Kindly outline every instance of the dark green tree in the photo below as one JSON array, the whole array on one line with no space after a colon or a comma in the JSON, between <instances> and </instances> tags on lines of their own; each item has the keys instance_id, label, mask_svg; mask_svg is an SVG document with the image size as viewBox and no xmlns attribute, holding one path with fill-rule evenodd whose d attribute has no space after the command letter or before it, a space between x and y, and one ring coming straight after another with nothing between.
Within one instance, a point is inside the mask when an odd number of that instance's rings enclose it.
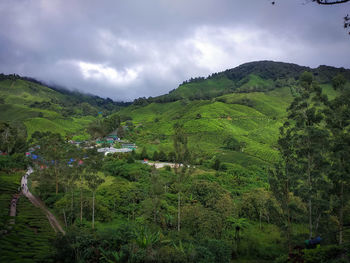
<instances>
[{"instance_id":1,"label":"dark green tree","mask_svg":"<svg viewBox=\"0 0 350 263\"><path fill-rule=\"evenodd\" d=\"M218 171L220 168L220 162L221 164L220 159L216 158L215 158L214 163L212 168Z\"/></svg>"},{"instance_id":2,"label":"dark green tree","mask_svg":"<svg viewBox=\"0 0 350 263\"><path fill-rule=\"evenodd\" d=\"M97 119L97 120L93 122L88 126L87 131L91 136L94 139L98 138L102 138L107 135L108 131L105 128L101 119Z\"/></svg>"},{"instance_id":3,"label":"dark green tree","mask_svg":"<svg viewBox=\"0 0 350 263\"><path fill-rule=\"evenodd\" d=\"M158 151L154 151L152 159L155 161L159 161L159 155Z\"/></svg>"},{"instance_id":4,"label":"dark green tree","mask_svg":"<svg viewBox=\"0 0 350 263\"><path fill-rule=\"evenodd\" d=\"M119 138L123 138L125 136L125 132L123 126L120 125L117 129L117 134Z\"/></svg>"},{"instance_id":5,"label":"dark green tree","mask_svg":"<svg viewBox=\"0 0 350 263\"><path fill-rule=\"evenodd\" d=\"M163 161L163 162L167 160L167 158L166 153L162 150L161 149L158 156L159 160L159 161Z\"/></svg>"},{"instance_id":6,"label":"dark green tree","mask_svg":"<svg viewBox=\"0 0 350 263\"><path fill-rule=\"evenodd\" d=\"M107 129L108 133L115 131L120 125L120 116L118 115L113 115L106 117L103 122L104 127Z\"/></svg>"},{"instance_id":7,"label":"dark green tree","mask_svg":"<svg viewBox=\"0 0 350 263\"><path fill-rule=\"evenodd\" d=\"M95 218L95 194L97 189L104 181L105 180L101 178L97 175L98 174L93 172L89 172L85 174L85 177L89 187L92 192L93 196L92 213L92 228L94 228Z\"/></svg>"},{"instance_id":8,"label":"dark green tree","mask_svg":"<svg viewBox=\"0 0 350 263\"><path fill-rule=\"evenodd\" d=\"M62 174L62 170L66 168L67 165L68 155L67 143L64 140L60 134L48 132L36 132L32 134L31 142L35 145L40 145L38 152L44 160L48 163L52 170L55 180L56 196L58 193L60 180L62 180L61 176Z\"/></svg>"},{"instance_id":9,"label":"dark green tree","mask_svg":"<svg viewBox=\"0 0 350 263\"><path fill-rule=\"evenodd\" d=\"M168 157L168 161L173 162L175 163L176 161L176 154L173 150L172 152L169 152Z\"/></svg>"},{"instance_id":10,"label":"dark green tree","mask_svg":"<svg viewBox=\"0 0 350 263\"><path fill-rule=\"evenodd\" d=\"M173 142L176 158L176 162L179 164L184 164L182 165L189 164L190 160L186 158L189 157L187 143L188 140L184 128L183 124L176 123L173 128L174 130Z\"/></svg>"},{"instance_id":11,"label":"dark green tree","mask_svg":"<svg viewBox=\"0 0 350 263\"><path fill-rule=\"evenodd\" d=\"M10 154L15 145L17 136L18 133L16 129L8 123L0 123L0 139L1 137L0 143L0 147L1 151L6 152L9 154Z\"/></svg>"},{"instance_id":12,"label":"dark green tree","mask_svg":"<svg viewBox=\"0 0 350 263\"><path fill-rule=\"evenodd\" d=\"M174 131L173 141L175 153L176 160L175 167L175 171L177 175L177 184L176 182L177 188L176 186L178 193L178 211L177 226L177 230L180 231L181 225L181 201L182 183L184 180L185 175L187 166L190 162L190 154L187 146L188 138L187 140L187 135L185 132L183 124L176 123L173 127ZM180 166L183 166L182 172L180 174L178 173Z\"/></svg>"},{"instance_id":13,"label":"dark green tree","mask_svg":"<svg viewBox=\"0 0 350 263\"><path fill-rule=\"evenodd\" d=\"M146 147L144 147L143 146L142 151L140 155L140 159L148 159L149 158Z\"/></svg>"},{"instance_id":14,"label":"dark green tree","mask_svg":"<svg viewBox=\"0 0 350 263\"><path fill-rule=\"evenodd\" d=\"M288 117L289 121L284 125L287 129L285 132L287 137L291 144L282 151L289 151L294 160L285 158L285 164L287 168L288 175L286 175L289 182L289 176L293 176L293 180L299 182L296 186L295 193L308 203L309 238L311 238L318 229L320 219L327 208L327 178L325 172L328 134L324 127L324 116L322 112L323 102L322 90L313 79L312 73L304 72L300 78L299 93L291 104L288 110ZM292 171L293 175L289 175Z\"/></svg>"},{"instance_id":15,"label":"dark green tree","mask_svg":"<svg viewBox=\"0 0 350 263\"><path fill-rule=\"evenodd\" d=\"M239 141L237 141L234 137L230 136L231 137L227 137L224 141L225 142L223 142L226 148L231 150L238 151L240 150L240 145Z\"/></svg>"},{"instance_id":16,"label":"dark green tree","mask_svg":"<svg viewBox=\"0 0 350 263\"><path fill-rule=\"evenodd\" d=\"M335 217L337 218L339 234L339 244L343 243L344 210L346 204L350 199L349 185L350 183L350 165L349 161L350 157L350 136L349 132L350 124L350 89L345 88L346 80L342 75L338 75L332 79L333 88L339 92L339 95L334 99L328 102L327 103L327 107L325 111L327 127L331 134L330 147L330 153L331 167L329 176L333 184L334 201L334 205L333 209L335 213Z\"/></svg>"}]
</instances>

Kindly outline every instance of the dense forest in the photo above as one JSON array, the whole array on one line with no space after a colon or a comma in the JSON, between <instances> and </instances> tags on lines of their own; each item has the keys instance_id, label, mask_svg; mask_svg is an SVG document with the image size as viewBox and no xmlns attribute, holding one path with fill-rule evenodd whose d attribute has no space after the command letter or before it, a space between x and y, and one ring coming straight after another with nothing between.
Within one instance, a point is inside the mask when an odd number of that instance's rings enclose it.
<instances>
[{"instance_id":1,"label":"dense forest","mask_svg":"<svg viewBox=\"0 0 350 263\"><path fill-rule=\"evenodd\" d=\"M349 202L350 106L349 70L323 66L313 69L290 64L263 61L245 64L237 68L186 82L170 94L182 95L177 99L138 99L133 105L109 111L104 114L79 113L76 108L72 108L76 119L89 119L77 129L71 123L70 130L43 129L40 125L33 129L33 118L50 119L53 113L45 107L42 116L25 116L15 121L3 120L0 127L1 142L0 147L1 214L0 261L7 262L348 262L350 234ZM44 205L55 215L65 232L55 234L44 215L23 196L19 198L15 225L9 224L8 210L13 195L17 193L23 176L30 165L35 170L28 178L30 192L41 199ZM39 92L45 88L27 80L5 78L0 84L3 106L16 99L9 87L25 89L32 84ZM123 142L136 143L138 149L125 153L106 154L96 151L97 148L113 146L120 149ZM33 99L34 93L27 97L27 109L39 109L46 101ZM117 135L121 141L96 143L112 133ZM60 104L61 95L54 94L60 109L70 108ZM92 109L99 110L99 106L84 100ZM165 163L164 168L157 168L151 163ZM206 96L192 97L198 91L203 91ZM80 140L78 146L71 141L73 137Z\"/></svg>"}]
</instances>

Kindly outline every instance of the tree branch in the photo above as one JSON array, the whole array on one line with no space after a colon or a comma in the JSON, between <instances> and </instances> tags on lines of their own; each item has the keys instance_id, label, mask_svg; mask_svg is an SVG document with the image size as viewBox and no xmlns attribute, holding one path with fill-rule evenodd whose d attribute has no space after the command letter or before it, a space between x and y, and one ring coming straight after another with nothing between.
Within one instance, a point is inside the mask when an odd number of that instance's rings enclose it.
<instances>
[{"instance_id":1,"label":"tree branch","mask_svg":"<svg viewBox=\"0 0 350 263\"><path fill-rule=\"evenodd\" d=\"M316 2L321 5L331 5L342 4L350 1L350 0L336 0L332 1L324 0L314 0L312 1Z\"/></svg>"}]
</instances>

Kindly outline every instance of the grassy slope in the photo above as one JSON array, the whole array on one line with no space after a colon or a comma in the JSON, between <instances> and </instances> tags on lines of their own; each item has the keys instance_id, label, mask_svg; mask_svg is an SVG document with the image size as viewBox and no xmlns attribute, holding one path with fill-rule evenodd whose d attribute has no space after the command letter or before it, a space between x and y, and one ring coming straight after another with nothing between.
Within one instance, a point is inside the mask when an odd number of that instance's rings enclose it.
<instances>
[{"instance_id":1,"label":"grassy slope","mask_svg":"<svg viewBox=\"0 0 350 263\"><path fill-rule=\"evenodd\" d=\"M196 94L201 95L207 94L208 95L214 96L218 93L225 90L226 89L234 86L234 82L226 77L221 77L223 78L215 79L208 79L198 82L193 82L184 84L179 86L179 88L174 91L174 95L179 95L180 97L187 98L196 95Z\"/></svg>"},{"instance_id":2,"label":"grassy slope","mask_svg":"<svg viewBox=\"0 0 350 263\"><path fill-rule=\"evenodd\" d=\"M278 159L276 145L280 127L286 119L286 110L293 99L291 87L283 87L264 92L232 93L220 96L210 100L182 100L166 103L152 103L146 106L132 106L122 110L119 114L132 116L133 122L140 128L136 128L132 139L140 146L147 146L150 154L155 150L163 150L168 152L172 150L172 143L173 125L177 122L183 123L189 138L189 144L196 156L207 156L220 155L222 160L229 162L236 162L245 165L271 163ZM208 90L215 92L222 90L229 89L233 82L225 77L217 79L207 79L203 81L183 84L173 92L187 98L199 91L208 92ZM262 87L268 89L274 83L270 80L266 80L252 74L247 76L240 90L246 90ZM238 141L248 143L243 153L225 149L223 140L232 135ZM320 85L331 100L336 94L330 84ZM201 118L197 118L200 114Z\"/></svg>"},{"instance_id":3,"label":"grassy slope","mask_svg":"<svg viewBox=\"0 0 350 263\"><path fill-rule=\"evenodd\" d=\"M10 104L23 104L28 106L35 101L41 102L44 101L49 101L52 99L63 100L65 96L51 89L41 85L27 81L19 79L15 80L16 81L6 80L0 81L1 97L5 98L6 102Z\"/></svg>"},{"instance_id":4,"label":"grassy slope","mask_svg":"<svg viewBox=\"0 0 350 263\"><path fill-rule=\"evenodd\" d=\"M182 98L190 98L192 97L203 98L203 96L213 98L223 93L227 93L234 90L239 86L239 89L248 91L253 88L258 88L258 87L267 89L274 86L274 82L271 80L266 80L254 74L248 74L241 82L236 82L230 79L223 75L219 77L202 80L201 81L185 83L179 86L176 90L171 93L171 96L174 96Z\"/></svg>"},{"instance_id":5,"label":"grassy slope","mask_svg":"<svg viewBox=\"0 0 350 263\"><path fill-rule=\"evenodd\" d=\"M61 101L65 99L64 95L60 93L41 85L19 79L14 81L8 80L0 81L0 98L4 99L4 104L0 104L0 121L23 121L27 129L29 138L34 131L46 131L57 132L63 135L72 134L82 134L86 135L84 131L86 125L94 119L93 117L69 118L65 118L57 111L62 107L59 105L52 102L52 108L48 109L33 108L29 106L35 102L41 102L45 101L49 102L52 100L57 101Z\"/></svg>"},{"instance_id":6,"label":"grassy slope","mask_svg":"<svg viewBox=\"0 0 350 263\"><path fill-rule=\"evenodd\" d=\"M219 154L227 161L245 163L249 162L257 164L264 162L271 162L275 161L277 157L277 153L274 148L278 134L278 129L282 123L286 114L286 109L292 99L292 96L289 88L282 88L267 92L239 93L228 94L220 97L214 100L188 101L178 101L164 104L156 103L149 104L145 107L137 107L133 106L123 110L120 114L130 115L136 125L142 126L135 130L139 133L135 136L136 142L140 145L145 145L152 150L157 149L163 149L169 152L172 146L172 140L171 136L173 132L172 126L177 122L183 123L189 138L189 144L193 151L203 155L208 154L208 155ZM232 136L238 140L246 142L247 146L243 153L236 152L227 150L223 148L223 142L228 136ZM234 103L240 101L244 98L248 98L254 104L251 107ZM196 118L197 114L201 114L201 118Z\"/></svg>"}]
</instances>

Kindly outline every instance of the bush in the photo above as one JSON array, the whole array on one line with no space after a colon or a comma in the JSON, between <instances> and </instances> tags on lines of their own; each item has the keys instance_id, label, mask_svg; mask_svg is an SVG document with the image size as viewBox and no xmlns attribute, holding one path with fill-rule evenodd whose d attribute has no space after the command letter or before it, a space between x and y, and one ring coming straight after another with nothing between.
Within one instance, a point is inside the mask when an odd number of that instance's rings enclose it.
<instances>
[{"instance_id":1,"label":"bush","mask_svg":"<svg viewBox=\"0 0 350 263\"><path fill-rule=\"evenodd\" d=\"M14 169L26 169L28 162L27 158L22 154L14 153L16 154L10 155L0 155L0 170L8 171Z\"/></svg>"},{"instance_id":2,"label":"bush","mask_svg":"<svg viewBox=\"0 0 350 263\"><path fill-rule=\"evenodd\" d=\"M191 262L204 263L216 263L215 258L215 257L206 247L202 246L198 246L197 248L196 246L196 254L195 259Z\"/></svg>"},{"instance_id":3,"label":"bush","mask_svg":"<svg viewBox=\"0 0 350 263\"><path fill-rule=\"evenodd\" d=\"M214 261L215 262L217 263L222 262L222 263L226 262L230 262L231 256L231 248L229 244L222 240L217 240L213 239L211 240L206 240L203 244L208 250L213 255Z\"/></svg>"},{"instance_id":4,"label":"bush","mask_svg":"<svg viewBox=\"0 0 350 263\"><path fill-rule=\"evenodd\" d=\"M169 263L167 262L174 263L182 263L188 262L187 259L186 254L178 250L171 246L162 246L158 251L158 261L160 262Z\"/></svg>"},{"instance_id":5,"label":"bush","mask_svg":"<svg viewBox=\"0 0 350 263\"><path fill-rule=\"evenodd\" d=\"M144 176L149 174L151 167L144 165L143 164L134 162L135 163L129 163L123 160L115 160L111 159L111 160L106 161L103 166L103 170L107 173L113 176L119 176L131 181L136 181L140 178Z\"/></svg>"},{"instance_id":6,"label":"bush","mask_svg":"<svg viewBox=\"0 0 350 263\"><path fill-rule=\"evenodd\" d=\"M240 150L240 144L236 139L232 137L229 137L224 140L224 144L226 148L231 150L238 151Z\"/></svg>"},{"instance_id":7,"label":"bush","mask_svg":"<svg viewBox=\"0 0 350 263\"><path fill-rule=\"evenodd\" d=\"M345 249L339 246L335 245L331 245L323 247L320 246L315 249L305 249L304 252L304 257L305 263L323 263L348 262L346 261L342 261L341 257L342 253L346 253Z\"/></svg>"}]
</instances>

